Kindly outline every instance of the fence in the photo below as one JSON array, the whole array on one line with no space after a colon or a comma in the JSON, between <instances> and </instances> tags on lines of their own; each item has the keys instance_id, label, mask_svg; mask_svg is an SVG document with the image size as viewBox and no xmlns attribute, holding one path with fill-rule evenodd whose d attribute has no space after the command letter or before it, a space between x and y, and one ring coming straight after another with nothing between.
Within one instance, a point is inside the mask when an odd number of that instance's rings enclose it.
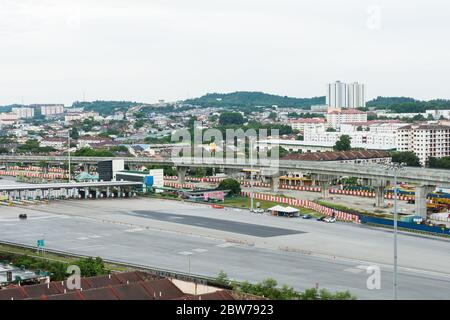
<instances>
[{"instance_id":1,"label":"fence","mask_svg":"<svg viewBox=\"0 0 450 320\"><path fill-rule=\"evenodd\" d=\"M446 235L450 236L450 229L446 228L442 228L437 226L430 226L402 221L398 221L398 227L401 228L418 231L425 232L442 235ZM393 220L361 215L360 217L361 223L380 225L384 226L393 227Z\"/></svg>"}]
</instances>

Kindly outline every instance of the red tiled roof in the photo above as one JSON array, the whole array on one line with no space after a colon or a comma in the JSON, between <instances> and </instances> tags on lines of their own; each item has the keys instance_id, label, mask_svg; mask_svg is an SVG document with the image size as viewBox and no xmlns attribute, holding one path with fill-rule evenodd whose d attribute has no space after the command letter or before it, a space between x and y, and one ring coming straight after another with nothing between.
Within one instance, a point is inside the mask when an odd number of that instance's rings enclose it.
<instances>
[{"instance_id":1,"label":"red tiled roof","mask_svg":"<svg viewBox=\"0 0 450 320\"><path fill-rule=\"evenodd\" d=\"M340 111L332 111L327 114L365 114L366 112L361 111L357 109L343 109Z\"/></svg>"},{"instance_id":2,"label":"red tiled roof","mask_svg":"<svg viewBox=\"0 0 450 320\"><path fill-rule=\"evenodd\" d=\"M325 123L325 119L321 118L300 118L298 119L292 119L288 122L293 123Z\"/></svg>"}]
</instances>

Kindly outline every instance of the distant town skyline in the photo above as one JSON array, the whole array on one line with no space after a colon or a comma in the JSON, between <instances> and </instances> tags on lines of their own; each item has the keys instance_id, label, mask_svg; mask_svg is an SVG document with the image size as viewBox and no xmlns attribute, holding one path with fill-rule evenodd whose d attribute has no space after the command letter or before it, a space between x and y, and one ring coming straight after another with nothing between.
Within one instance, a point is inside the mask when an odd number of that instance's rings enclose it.
<instances>
[{"instance_id":1,"label":"distant town skyline","mask_svg":"<svg viewBox=\"0 0 450 320\"><path fill-rule=\"evenodd\" d=\"M450 69L449 45L446 40L450 25L447 15L450 5L444 0L421 1L417 0L399 3L383 0L372 1L364 0L320 0L316 1L270 0L222 1L194 0L187 2L179 0L166 1L120 0L78 1L62 0L6 1L0 2L0 71L0 105L43 103L63 103L69 106L73 101L112 100L127 100L152 103L162 99L168 101L183 100L214 92L257 91L294 97L326 96L325 84L336 81L366 83L366 101L379 96L406 96L422 100L450 97L445 85Z\"/></svg>"}]
</instances>

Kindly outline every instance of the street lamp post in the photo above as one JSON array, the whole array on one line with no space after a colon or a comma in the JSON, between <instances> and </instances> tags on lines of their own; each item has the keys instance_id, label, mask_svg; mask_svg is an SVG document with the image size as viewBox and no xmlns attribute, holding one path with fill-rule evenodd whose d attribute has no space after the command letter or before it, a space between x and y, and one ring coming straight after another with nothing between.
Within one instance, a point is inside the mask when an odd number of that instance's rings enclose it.
<instances>
[{"instance_id":1,"label":"street lamp post","mask_svg":"<svg viewBox=\"0 0 450 320\"><path fill-rule=\"evenodd\" d=\"M393 283L393 296L394 300L398 300L398 279L397 275L398 265L397 241L398 229L398 208L397 201L398 196L397 183L398 185L397 177L398 171L402 170L404 163L394 163L387 168L391 169L393 173L394 185L394 250Z\"/></svg>"},{"instance_id":2,"label":"street lamp post","mask_svg":"<svg viewBox=\"0 0 450 320\"><path fill-rule=\"evenodd\" d=\"M398 260L397 251L397 238L398 226L397 222L398 218L397 207L397 170L398 169L394 168L394 264L393 285L393 290L394 300L397 300L398 296L397 275L397 264Z\"/></svg>"}]
</instances>

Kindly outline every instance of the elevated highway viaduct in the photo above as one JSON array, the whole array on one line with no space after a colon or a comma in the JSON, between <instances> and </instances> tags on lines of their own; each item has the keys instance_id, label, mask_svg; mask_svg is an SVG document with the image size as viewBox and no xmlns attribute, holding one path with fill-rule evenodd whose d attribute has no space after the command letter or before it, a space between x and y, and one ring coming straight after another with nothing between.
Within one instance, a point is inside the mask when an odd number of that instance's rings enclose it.
<instances>
[{"instance_id":1,"label":"elevated highway viaduct","mask_svg":"<svg viewBox=\"0 0 450 320\"><path fill-rule=\"evenodd\" d=\"M144 165L168 165L178 168L179 180L183 184L186 173L189 168L208 167L213 167L217 169L222 169L229 173L233 173L252 168L259 170L261 176L265 176L271 181L272 191L277 192L280 176L289 172L301 172L309 174L321 184L323 192L327 192L330 182L334 179L345 176L357 177L362 179L375 188L376 192L376 204L381 205L383 201L384 187L388 185L393 185L394 171L387 167L375 164L363 163L359 164L349 163L303 161L258 159L252 163L247 159L222 159L210 157L196 158L191 157L165 158L124 157L124 162L131 166ZM416 214L426 217L426 195L437 186L446 188L450 188L450 170L409 167L405 167L396 172L398 182L416 184ZM54 156L0 155L0 163L6 166L14 163L31 164L38 164L44 162L51 164L63 164L68 162L68 156ZM95 157L71 157L71 163L95 165L100 161L117 159L119 158Z\"/></svg>"}]
</instances>

